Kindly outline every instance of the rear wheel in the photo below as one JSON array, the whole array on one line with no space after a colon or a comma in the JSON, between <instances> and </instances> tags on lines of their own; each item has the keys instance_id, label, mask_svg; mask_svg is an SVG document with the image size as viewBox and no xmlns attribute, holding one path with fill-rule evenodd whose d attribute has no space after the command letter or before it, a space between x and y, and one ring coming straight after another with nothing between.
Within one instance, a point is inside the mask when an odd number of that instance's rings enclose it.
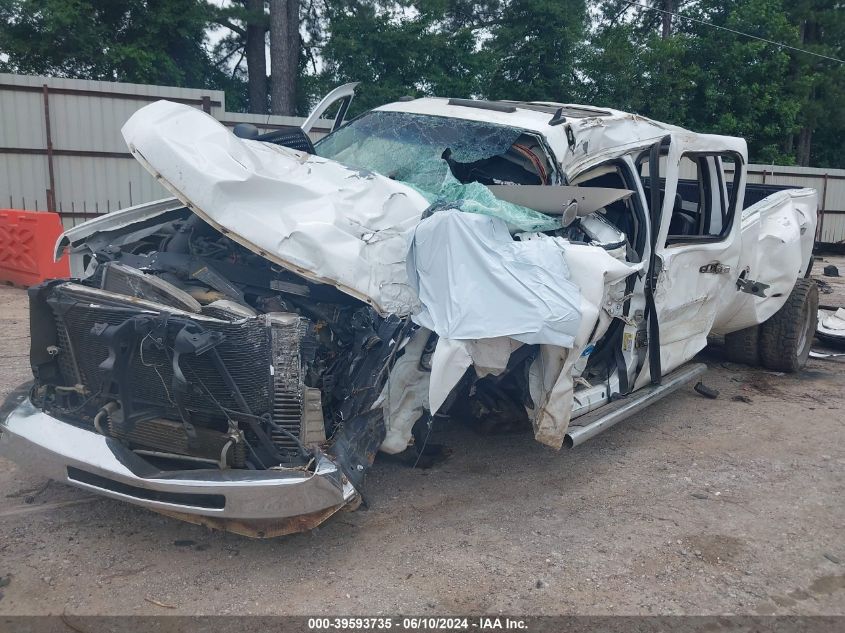
<instances>
[{"instance_id":1,"label":"rear wheel","mask_svg":"<svg viewBox=\"0 0 845 633\"><path fill-rule=\"evenodd\" d=\"M760 356L763 366L769 369L794 373L806 365L817 324L818 302L818 289L813 279L798 279L787 301L778 312L760 326Z\"/></svg>"},{"instance_id":2,"label":"rear wheel","mask_svg":"<svg viewBox=\"0 0 845 633\"><path fill-rule=\"evenodd\" d=\"M808 265L804 275L805 278L810 278L813 269L815 258L812 254L809 259Z\"/></svg>"},{"instance_id":3,"label":"rear wheel","mask_svg":"<svg viewBox=\"0 0 845 633\"><path fill-rule=\"evenodd\" d=\"M728 361L754 366L759 365L760 359L759 348L760 328L759 324L754 326L725 335L724 340L724 354Z\"/></svg>"}]
</instances>

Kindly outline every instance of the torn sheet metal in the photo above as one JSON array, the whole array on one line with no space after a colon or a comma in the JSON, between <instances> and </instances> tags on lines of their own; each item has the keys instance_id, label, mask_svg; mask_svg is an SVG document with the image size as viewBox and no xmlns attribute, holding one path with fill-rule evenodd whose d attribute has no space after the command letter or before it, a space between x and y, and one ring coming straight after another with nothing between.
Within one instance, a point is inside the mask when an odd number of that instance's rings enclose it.
<instances>
[{"instance_id":1,"label":"torn sheet metal","mask_svg":"<svg viewBox=\"0 0 845 633\"><path fill-rule=\"evenodd\" d=\"M474 182L464 184L457 180L450 172L444 176L443 186L435 193L427 196L434 206L442 208L454 208L464 212L489 216L503 220L511 233L523 232L552 231L562 228L564 224L561 217L556 217L497 197L489 186ZM507 188L521 189L527 185L515 185ZM444 168L448 171L448 166L443 162Z\"/></svg>"},{"instance_id":2,"label":"torn sheet metal","mask_svg":"<svg viewBox=\"0 0 845 633\"><path fill-rule=\"evenodd\" d=\"M643 263L629 264L618 260L602 248L589 245L571 244L559 238L548 238L557 240L564 248L567 263L574 279L578 279L580 286L580 309L582 320L571 349L550 345L543 345L529 372L529 388L536 409L529 412L533 425L536 440L554 448L561 448L573 409L574 384L573 369L587 348L604 336L613 319L606 309L607 305L624 295L626 278L642 269Z\"/></svg>"},{"instance_id":3,"label":"torn sheet metal","mask_svg":"<svg viewBox=\"0 0 845 633\"><path fill-rule=\"evenodd\" d=\"M317 105L311 112L301 126L301 128L306 134L310 132L315 125L325 113L335 104L339 101L346 99L351 100L354 96L354 91L360 82L350 82L337 87L327 94ZM341 106L342 112L338 112L332 128L333 130L343 123L343 117L347 107Z\"/></svg>"},{"instance_id":4,"label":"torn sheet metal","mask_svg":"<svg viewBox=\"0 0 845 633\"><path fill-rule=\"evenodd\" d=\"M429 202L413 188L371 172L350 168L329 160L276 145L237 138L215 119L190 106L160 101L138 110L121 129L132 154L168 189L196 214L251 250L311 280L328 283L372 305L383 314L408 314L415 303L414 293L407 284L404 261L406 245L403 233L415 225Z\"/></svg>"},{"instance_id":5,"label":"torn sheet metal","mask_svg":"<svg viewBox=\"0 0 845 633\"><path fill-rule=\"evenodd\" d=\"M570 273L560 244L552 238L518 241L512 240L504 220L450 210L435 213L420 223L411 233L407 261L408 278L420 300L421 309L414 314L414 321L438 334L442 338L460 340L501 337L510 337L528 344L545 343L570 348L581 324L579 287L570 280Z\"/></svg>"},{"instance_id":6,"label":"torn sheet metal","mask_svg":"<svg viewBox=\"0 0 845 633\"><path fill-rule=\"evenodd\" d=\"M568 206L573 203L577 204L575 217L585 217L613 203L630 197L635 192L625 189L620 189L593 187L562 186L550 187L546 185L488 185L487 188L499 199L547 214L554 215L563 215Z\"/></svg>"},{"instance_id":7,"label":"torn sheet metal","mask_svg":"<svg viewBox=\"0 0 845 633\"><path fill-rule=\"evenodd\" d=\"M812 350L809 353L809 357L819 359L829 359L841 357L845 356L845 353L832 352Z\"/></svg>"},{"instance_id":8,"label":"torn sheet metal","mask_svg":"<svg viewBox=\"0 0 845 633\"><path fill-rule=\"evenodd\" d=\"M454 340L440 337L433 355L429 391L430 410L433 414L439 412L451 392L466 372L469 367L473 367L478 378L493 375L500 375L506 368L511 355L523 343L508 337L502 337L474 340Z\"/></svg>"},{"instance_id":9,"label":"torn sheet metal","mask_svg":"<svg viewBox=\"0 0 845 633\"><path fill-rule=\"evenodd\" d=\"M624 295L624 279L640 270L643 264L631 265L617 259L603 248L570 242L540 234L522 236L522 241L511 240L502 221L444 210L423 221L411 241L408 262L410 280L419 287L423 310L413 318L441 335L432 360L429 400L432 412L437 412L469 367L474 366L478 377L502 370L519 343L541 343L540 352L529 370L529 389L536 408L530 412L537 441L558 448L562 445L572 410L574 384L572 370L586 348L604 335L613 319L604 306ZM542 263L542 273L534 267ZM568 279L578 279L578 287Z\"/></svg>"},{"instance_id":10,"label":"torn sheet metal","mask_svg":"<svg viewBox=\"0 0 845 633\"><path fill-rule=\"evenodd\" d=\"M646 146L673 131L684 132L682 128L654 121L641 116L605 108L596 111L597 117L573 117L568 119L566 125L554 129L561 130L561 134L549 134L550 114L516 106L516 112L510 113L450 104L447 98L422 98L410 101L391 103L378 107L375 111L412 113L514 126L544 134L567 176L575 176L596 159L596 163L627 150ZM573 132L575 146L570 148L562 128L569 127ZM584 111L583 106L555 103L555 105ZM717 140L725 137L707 137Z\"/></svg>"},{"instance_id":11,"label":"torn sheet metal","mask_svg":"<svg viewBox=\"0 0 845 633\"><path fill-rule=\"evenodd\" d=\"M472 364L472 357L468 348L464 341L457 341L440 337L431 362L431 375L429 391L429 400L432 414L438 413L451 392Z\"/></svg>"},{"instance_id":12,"label":"torn sheet metal","mask_svg":"<svg viewBox=\"0 0 845 633\"><path fill-rule=\"evenodd\" d=\"M58 238L53 256L58 261L69 246L85 242L93 235L102 236L104 245L114 244L121 245L122 242L134 239L142 229L130 236L120 235L120 229L158 217L164 218L168 213L185 207L182 202L173 197L160 200L144 203L98 216L68 229ZM76 257L72 249L69 258L71 277L82 278L87 276L85 263L83 257ZM152 232L156 231L156 227L146 230Z\"/></svg>"}]
</instances>

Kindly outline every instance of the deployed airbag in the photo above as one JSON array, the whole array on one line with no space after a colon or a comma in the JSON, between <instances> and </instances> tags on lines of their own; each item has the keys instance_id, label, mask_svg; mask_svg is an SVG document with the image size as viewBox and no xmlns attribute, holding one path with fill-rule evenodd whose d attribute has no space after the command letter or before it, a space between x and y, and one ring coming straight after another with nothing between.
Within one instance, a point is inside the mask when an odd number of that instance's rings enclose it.
<instances>
[{"instance_id":1,"label":"deployed airbag","mask_svg":"<svg viewBox=\"0 0 845 633\"><path fill-rule=\"evenodd\" d=\"M581 301L579 288L571 281L563 250L553 238L535 239L528 242L514 241L505 222L497 218L444 209L419 223L411 232L407 262L408 280L419 296L421 309L412 316L415 322L435 332L442 338L461 340L507 336L528 344L550 344L571 348L582 318L579 309Z\"/></svg>"}]
</instances>

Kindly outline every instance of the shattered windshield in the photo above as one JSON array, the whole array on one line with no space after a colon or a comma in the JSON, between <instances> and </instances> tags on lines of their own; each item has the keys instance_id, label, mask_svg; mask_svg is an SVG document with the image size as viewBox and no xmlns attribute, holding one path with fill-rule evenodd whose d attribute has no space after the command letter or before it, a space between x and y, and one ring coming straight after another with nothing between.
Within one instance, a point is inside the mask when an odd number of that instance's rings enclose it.
<instances>
[{"instance_id":1,"label":"shattered windshield","mask_svg":"<svg viewBox=\"0 0 845 633\"><path fill-rule=\"evenodd\" d=\"M560 219L498 199L485 185L502 184L544 184L536 174L505 157L525 131L518 128L469 120L399 112L370 111L315 144L317 154L354 168L372 171L413 186L435 205L503 218L513 230L530 231L545 231L560 228Z\"/></svg>"}]
</instances>

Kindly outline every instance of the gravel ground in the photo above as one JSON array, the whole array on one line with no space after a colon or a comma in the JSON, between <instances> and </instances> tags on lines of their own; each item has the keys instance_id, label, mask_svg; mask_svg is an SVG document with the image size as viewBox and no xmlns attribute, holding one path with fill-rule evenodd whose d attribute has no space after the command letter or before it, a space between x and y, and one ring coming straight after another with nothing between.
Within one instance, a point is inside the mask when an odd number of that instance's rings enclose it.
<instances>
[{"instance_id":1,"label":"gravel ground","mask_svg":"<svg viewBox=\"0 0 845 633\"><path fill-rule=\"evenodd\" d=\"M457 425L431 439L450 445L452 457L430 470L414 470L387 459L378 460L365 486L370 510L339 514L311 533L261 541L210 531L127 505L48 481L5 460L0 461L0 614L477 614L845 614L845 383L842 359L811 361L806 372L793 377L725 363L713 351L701 355L711 368L704 381L722 394L711 401L686 388L573 451L553 452L524 435L484 437ZM28 342L25 292L1 287L0 389L4 394L26 378ZM844 305L845 285L837 283L834 294L822 295L822 303ZM845 272L845 258L827 258Z\"/></svg>"}]
</instances>

